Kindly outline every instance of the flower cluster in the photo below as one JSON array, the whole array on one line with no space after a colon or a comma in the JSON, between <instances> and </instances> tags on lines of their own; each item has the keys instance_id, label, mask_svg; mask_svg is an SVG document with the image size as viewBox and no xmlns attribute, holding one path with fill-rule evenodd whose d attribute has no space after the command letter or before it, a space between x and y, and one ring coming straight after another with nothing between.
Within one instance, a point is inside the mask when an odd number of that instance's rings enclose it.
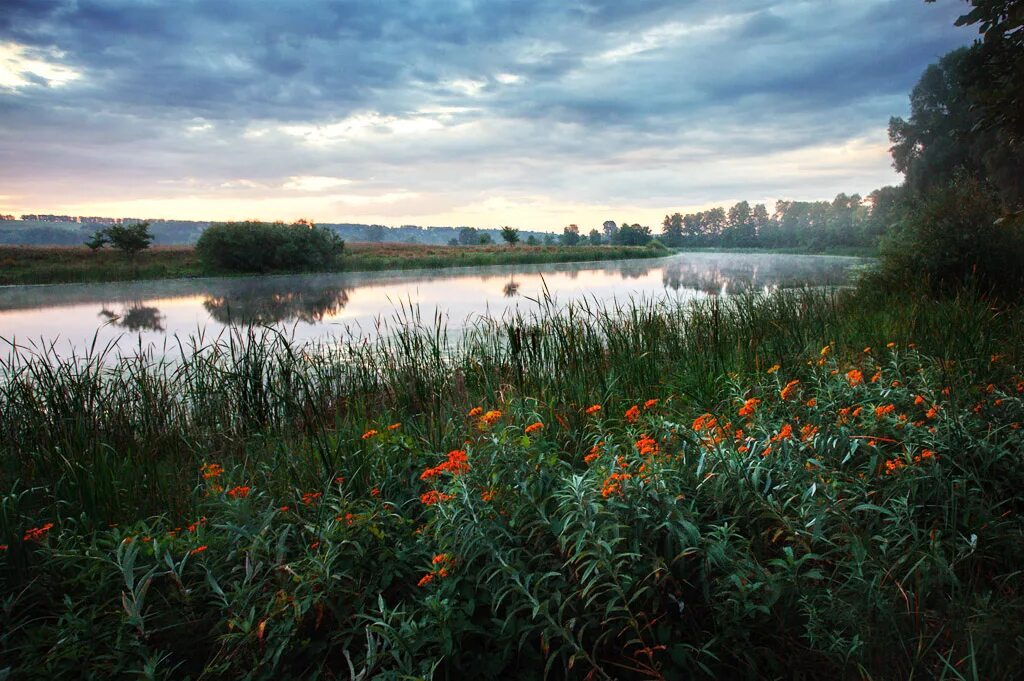
<instances>
[{"instance_id":1,"label":"flower cluster","mask_svg":"<svg viewBox=\"0 0 1024 681\"><path fill-rule=\"evenodd\" d=\"M468 472L470 468L466 451L462 450L453 450L448 453L447 460L436 466L426 469L420 476L420 480L428 480L444 473L450 473L455 476Z\"/></svg>"}]
</instances>

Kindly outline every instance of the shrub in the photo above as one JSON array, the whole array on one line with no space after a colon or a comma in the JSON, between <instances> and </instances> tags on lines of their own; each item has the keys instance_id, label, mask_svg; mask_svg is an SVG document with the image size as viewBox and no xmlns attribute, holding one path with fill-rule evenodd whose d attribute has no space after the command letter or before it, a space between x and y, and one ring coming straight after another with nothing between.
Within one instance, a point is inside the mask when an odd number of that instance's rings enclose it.
<instances>
[{"instance_id":1,"label":"shrub","mask_svg":"<svg viewBox=\"0 0 1024 681\"><path fill-rule=\"evenodd\" d=\"M214 268L240 272L261 272L287 270L316 270L328 269L335 266L344 249L344 241L332 230L301 221L291 225L247 221L213 225L203 232L196 245L196 251L206 265Z\"/></svg>"},{"instance_id":2,"label":"shrub","mask_svg":"<svg viewBox=\"0 0 1024 681\"><path fill-rule=\"evenodd\" d=\"M881 251L882 268L880 273L886 284L896 286L924 287L938 293L954 290L971 281L1003 298L1019 295L1024 285L1024 223L1019 216L999 219L999 202L991 190L974 178L958 177L947 187L927 192L909 209L902 223L891 236L883 241Z\"/></svg>"}]
</instances>

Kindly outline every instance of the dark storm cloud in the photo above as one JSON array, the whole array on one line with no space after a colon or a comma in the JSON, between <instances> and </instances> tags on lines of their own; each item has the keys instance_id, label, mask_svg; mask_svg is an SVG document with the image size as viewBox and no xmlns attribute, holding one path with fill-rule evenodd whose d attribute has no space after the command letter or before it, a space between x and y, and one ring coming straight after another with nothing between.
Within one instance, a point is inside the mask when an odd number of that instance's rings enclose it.
<instances>
[{"instance_id":1,"label":"dark storm cloud","mask_svg":"<svg viewBox=\"0 0 1024 681\"><path fill-rule=\"evenodd\" d=\"M25 72L20 86L0 90L0 161L79 178L95 167L119 167L138 184L208 176L208 182L253 176L254 163L265 178L331 173L376 182L390 173L392 184L417 182L406 167L464 159L468 171L448 180L474 191L530 190L531 174L501 168L526 162L551 168L568 159L594 173L565 188L560 199L590 198L620 181L618 170L631 150L651 150L646 185L617 189L619 195L640 200L648 186L681 187L656 150L693 159L761 154L852 139L883 127L889 115L902 113L907 93L926 64L972 36L951 26L963 3L949 0L932 5L904 0L822 0L818 2L623 0L343 0L284 4L236 0L6 0L0 10L0 42L20 46L26 56L75 70L81 77L60 87L48 82L45 74ZM441 127L465 132L416 137L413 145L389 129L315 149L287 126L329 126L336 121L367 114L414 121L433 116ZM536 173L533 189L540 194L553 185L551 175ZM208 136L193 131L214 125Z\"/></svg>"}]
</instances>

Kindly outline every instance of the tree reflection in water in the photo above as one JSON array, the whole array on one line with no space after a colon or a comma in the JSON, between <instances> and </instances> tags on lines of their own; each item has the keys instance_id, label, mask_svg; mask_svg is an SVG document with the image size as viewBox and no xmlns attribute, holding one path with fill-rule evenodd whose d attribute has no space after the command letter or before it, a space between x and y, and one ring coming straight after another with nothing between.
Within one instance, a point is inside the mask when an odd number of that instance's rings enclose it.
<instances>
[{"instance_id":1,"label":"tree reflection in water","mask_svg":"<svg viewBox=\"0 0 1024 681\"><path fill-rule=\"evenodd\" d=\"M211 295L204 300L203 305L206 310L215 320L224 324L267 325L283 322L300 321L311 324L321 322L326 317L336 316L349 303L349 289L340 287L301 286L285 290L266 290L259 287L255 290L249 290L221 295Z\"/></svg>"},{"instance_id":2,"label":"tree reflection in water","mask_svg":"<svg viewBox=\"0 0 1024 681\"><path fill-rule=\"evenodd\" d=\"M510 279L503 287L503 295L508 298L514 297L518 295L520 284L513 279Z\"/></svg>"},{"instance_id":3,"label":"tree reflection in water","mask_svg":"<svg viewBox=\"0 0 1024 681\"><path fill-rule=\"evenodd\" d=\"M675 291L686 289L700 291L709 295L732 294L777 287L786 288L802 286L829 285L843 283L849 279L849 264L841 259L792 257L775 259L725 255L688 260L676 259L667 261L663 269L662 279L665 286Z\"/></svg>"},{"instance_id":4,"label":"tree reflection in water","mask_svg":"<svg viewBox=\"0 0 1024 681\"><path fill-rule=\"evenodd\" d=\"M145 330L161 332L165 331L164 321L165 317L157 307L146 306L138 302L128 304L119 315L105 306L99 311L98 316L107 319L109 324L134 332Z\"/></svg>"}]
</instances>

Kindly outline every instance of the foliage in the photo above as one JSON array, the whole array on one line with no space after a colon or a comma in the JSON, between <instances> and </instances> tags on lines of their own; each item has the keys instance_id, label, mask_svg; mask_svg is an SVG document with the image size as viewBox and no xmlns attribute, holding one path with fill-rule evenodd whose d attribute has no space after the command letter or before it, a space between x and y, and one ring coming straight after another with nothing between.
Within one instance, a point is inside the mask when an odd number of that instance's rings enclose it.
<instances>
[{"instance_id":1,"label":"foliage","mask_svg":"<svg viewBox=\"0 0 1024 681\"><path fill-rule=\"evenodd\" d=\"M514 245L520 241L519 229L508 226L503 226L501 229L501 238L509 245Z\"/></svg>"},{"instance_id":2,"label":"foliage","mask_svg":"<svg viewBox=\"0 0 1024 681\"><path fill-rule=\"evenodd\" d=\"M937 292L951 291L971 282L999 297L1017 296L1024 288L1024 219L1011 217L1000 220L998 201L982 183L966 175L960 175L949 186L928 191L909 211L902 224L883 244L881 253L882 265L880 276L891 286L925 287Z\"/></svg>"},{"instance_id":3,"label":"foliage","mask_svg":"<svg viewBox=\"0 0 1024 681\"><path fill-rule=\"evenodd\" d=\"M483 321L457 338L409 319L377 340L298 348L275 332L244 331L165 361L150 356L21 359L7 366L0 392L4 492L0 500L1 659L23 678L447 678L588 678L1012 678L1024 660L1019 579L1022 494L1024 316L977 299L913 300L871 292L797 292L698 301L694 306L638 301L621 308L542 308L533 315Z\"/></svg>"},{"instance_id":4,"label":"foliage","mask_svg":"<svg viewBox=\"0 0 1024 681\"><path fill-rule=\"evenodd\" d=\"M148 248L153 240L153 236L149 229L149 222L137 222L130 224L114 224L94 233L93 237L86 244L91 250L96 251L108 242L116 249L133 258L140 252Z\"/></svg>"},{"instance_id":5,"label":"foliage","mask_svg":"<svg viewBox=\"0 0 1024 681\"><path fill-rule=\"evenodd\" d=\"M561 236L561 243L565 246L574 246L578 245L582 238L578 226L574 224L570 224L564 228L563 233Z\"/></svg>"},{"instance_id":6,"label":"foliage","mask_svg":"<svg viewBox=\"0 0 1024 681\"><path fill-rule=\"evenodd\" d=\"M334 231L301 221L294 224L251 222L235 222L213 225L203 232L196 245L196 252L207 266L215 269L239 272L258 272L308 270L327 270L336 266L344 249L344 243Z\"/></svg>"}]
</instances>

